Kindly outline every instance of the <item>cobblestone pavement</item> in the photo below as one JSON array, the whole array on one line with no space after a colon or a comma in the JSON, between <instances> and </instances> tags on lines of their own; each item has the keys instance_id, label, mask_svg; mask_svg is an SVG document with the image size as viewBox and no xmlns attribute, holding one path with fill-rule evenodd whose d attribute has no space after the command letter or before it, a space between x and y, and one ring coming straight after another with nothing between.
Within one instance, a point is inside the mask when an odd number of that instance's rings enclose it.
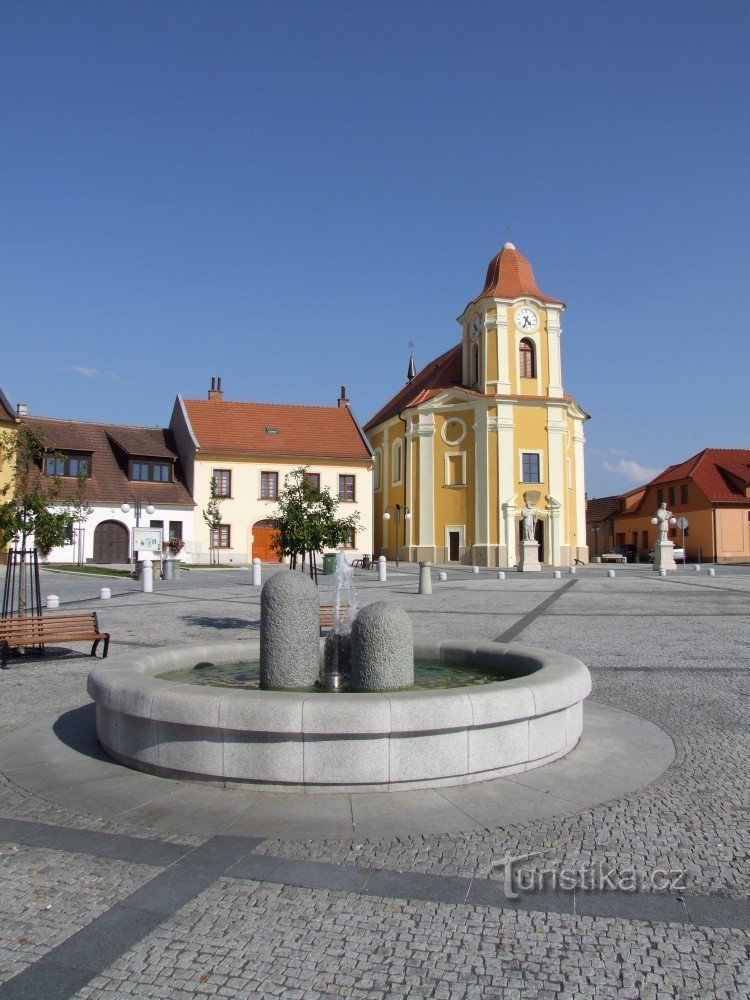
<instances>
[{"instance_id":1,"label":"cobblestone pavement","mask_svg":"<svg viewBox=\"0 0 750 1000\"><path fill-rule=\"evenodd\" d=\"M268 840L255 847L256 854L487 880L502 855L540 853L530 866L577 868L601 864L616 871L684 870L686 892L728 900L748 900L748 828L750 572L742 567L719 567L715 579L687 568L664 580L638 566L619 568L613 580L598 566L579 570L574 583L537 618L534 610L570 580L497 578L495 572L452 570L430 598L416 595L416 568L405 567L380 586L372 573L357 574L361 603L384 598L400 603L411 615L417 637L496 639L521 621L519 641L563 650L581 658L592 669L594 699L648 718L669 732L677 749L676 761L657 783L630 796L570 815L507 828L458 835L393 837L366 843ZM36 996L178 997L207 996L656 997L749 997L747 929L675 922L418 900L395 900L350 892L241 880L221 871L212 883L145 928L105 966L92 962L76 986L65 987L64 975ZM7 842L1 843L0 996L21 996L22 979L62 947L59 969L65 967L65 944L96 925L95 918L115 912L154 875L154 867L72 851ZM255 635L259 624L259 595L245 570L192 572L174 583L156 583L154 595L142 595L131 581L42 572L44 594L57 593L64 607L96 607L103 628L113 633L111 655L144 647ZM0 739L37 719L76 708L87 700L84 681L92 662L88 656L55 650L47 656L14 661L0 676ZM159 834L123 820L117 823L51 804L0 778L0 817L171 841L188 849L201 843L201 837ZM112 586L112 601L96 600L101 585Z\"/></svg>"}]
</instances>

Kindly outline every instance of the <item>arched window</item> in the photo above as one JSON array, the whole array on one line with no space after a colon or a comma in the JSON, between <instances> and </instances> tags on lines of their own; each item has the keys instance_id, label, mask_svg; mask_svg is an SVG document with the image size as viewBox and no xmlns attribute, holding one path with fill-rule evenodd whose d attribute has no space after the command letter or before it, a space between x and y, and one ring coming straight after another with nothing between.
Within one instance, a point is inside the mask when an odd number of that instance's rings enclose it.
<instances>
[{"instance_id":1,"label":"arched window","mask_svg":"<svg viewBox=\"0 0 750 1000\"><path fill-rule=\"evenodd\" d=\"M479 344L472 345L471 360L471 384L477 386L480 382L480 367Z\"/></svg>"},{"instance_id":2,"label":"arched window","mask_svg":"<svg viewBox=\"0 0 750 1000\"><path fill-rule=\"evenodd\" d=\"M521 378L536 378L536 361L534 344L527 338L520 340L519 349L519 370Z\"/></svg>"},{"instance_id":3,"label":"arched window","mask_svg":"<svg viewBox=\"0 0 750 1000\"><path fill-rule=\"evenodd\" d=\"M381 487L381 477L382 453L380 448L376 448L373 457L373 477L374 483L373 485L375 490L379 490Z\"/></svg>"}]
</instances>

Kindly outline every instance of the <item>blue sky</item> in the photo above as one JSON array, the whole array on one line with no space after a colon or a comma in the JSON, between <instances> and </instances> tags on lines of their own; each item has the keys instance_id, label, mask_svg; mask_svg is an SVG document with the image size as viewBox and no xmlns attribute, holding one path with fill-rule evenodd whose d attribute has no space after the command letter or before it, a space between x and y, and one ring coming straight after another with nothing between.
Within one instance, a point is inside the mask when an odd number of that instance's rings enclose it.
<instances>
[{"instance_id":1,"label":"blue sky","mask_svg":"<svg viewBox=\"0 0 750 1000\"><path fill-rule=\"evenodd\" d=\"M212 375L221 375L228 398L331 403L345 383L359 419L366 420L404 381L410 339L420 366L458 340L456 317L482 286L488 259L510 238L531 260L540 287L564 300L563 382L588 412L587 484L590 495L619 492L705 446L750 447L747 413L750 327L743 300L749 274L749 17L747 4L661 3L351 2L35 2L2 4L0 208L2 355L1 386L37 414L148 424L167 423L175 394L204 395Z\"/></svg>"}]
</instances>

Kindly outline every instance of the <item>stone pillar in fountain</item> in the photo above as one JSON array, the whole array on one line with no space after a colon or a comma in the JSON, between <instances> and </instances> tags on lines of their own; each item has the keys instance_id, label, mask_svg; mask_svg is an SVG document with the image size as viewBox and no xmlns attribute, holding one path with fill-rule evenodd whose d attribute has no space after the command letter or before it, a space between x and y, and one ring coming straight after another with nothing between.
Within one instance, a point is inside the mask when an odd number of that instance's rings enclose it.
<instances>
[{"instance_id":1,"label":"stone pillar in fountain","mask_svg":"<svg viewBox=\"0 0 750 1000\"><path fill-rule=\"evenodd\" d=\"M314 684L319 674L319 604L317 588L308 575L290 570L276 573L269 578L261 592L260 661L261 688L304 688Z\"/></svg>"},{"instance_id":2,"label":"stone pillar in fountain","mask_svg":"<svg viewBox=\"0 0 750 1000\"><path fill-rule=\"evenodd\" d=\"M361 691L384 691L412 686L414 682L414 660L413 631L410 619L402 608L386 602L377 602L363 608L353 622L351 636L351 680L353 689Z\"/></svg>"}]
</instances>

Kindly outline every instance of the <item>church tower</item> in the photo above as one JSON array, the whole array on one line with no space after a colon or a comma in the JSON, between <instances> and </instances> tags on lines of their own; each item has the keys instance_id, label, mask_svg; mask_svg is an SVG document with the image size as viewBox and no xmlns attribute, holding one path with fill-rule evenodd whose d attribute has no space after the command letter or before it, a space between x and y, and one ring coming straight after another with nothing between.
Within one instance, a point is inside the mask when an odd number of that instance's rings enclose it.
<instances>
[{"instance_id":1,"label":"church tower","mask_svg":"<svg viewBox=\"0 0 750 1000\"><path fill-rule=\"evenodd\" d=\"M460 314L461 342L424 367L365 425L375 456L375 553L408 558L491 566L514 566L519 555L520 510L527 501L537 510L540 557L546 564L567 565L586 560L583 425L588 416L563 389L561 351L563 303L539 289L527 258L509 242L489 263L484 287ZM398 512L400 528L382 514Z\"/></svg>"}]
</instances>

